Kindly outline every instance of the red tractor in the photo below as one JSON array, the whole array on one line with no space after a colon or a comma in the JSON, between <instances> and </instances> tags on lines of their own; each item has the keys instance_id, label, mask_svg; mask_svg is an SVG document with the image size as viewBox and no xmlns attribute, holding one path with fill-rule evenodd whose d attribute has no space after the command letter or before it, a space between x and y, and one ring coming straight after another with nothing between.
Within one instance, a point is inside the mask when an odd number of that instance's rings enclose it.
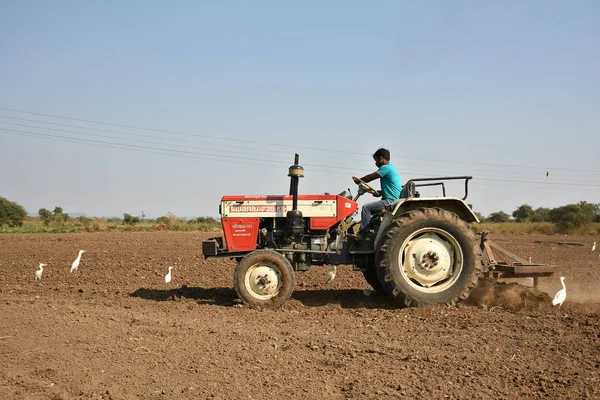
<instances>
[{"instance_id":1,"label":"red tractor","mask_svg":"<svg viewBox=\"0 0 600 400\"><path fill-rule=\"evenodd\" d=\"M404 185L400 199L391 204L370 223L368 236L360 241L352 236L359 224L352 219L358 208L357 199L365 193L374 193L375 189L361 181L354 197L347 191L337 194L298 195L298 182L304 173L296 153L294 166L289 167L290 191L288 195L223 196L219 208L225 237L212 238L203 242L204 258L217 257L235 259L238 263L234 276L234 287L241 300L248 305L266 308L280 307L289 299L294 289L294 271L307 271L312 265L352 265L354 270L361 271L369 284L378 292L387 294L406 306L417 306L429 304L454 304L468 297L482 276L510 277L519 276L549 276L552 272L552 268L537 264L528 264L516 256L516 263L496 262L486 239L479 241L468 224L479 221L465 201L471 176L417 179L409 181ZM465 194L464 198L446 197L443 180L461 179L465 181ZM444 197L420 197L416 187L438 185L442 187ZM482 249L488 252L488 262L482 262Z\"/></svg>"}]
</instances>

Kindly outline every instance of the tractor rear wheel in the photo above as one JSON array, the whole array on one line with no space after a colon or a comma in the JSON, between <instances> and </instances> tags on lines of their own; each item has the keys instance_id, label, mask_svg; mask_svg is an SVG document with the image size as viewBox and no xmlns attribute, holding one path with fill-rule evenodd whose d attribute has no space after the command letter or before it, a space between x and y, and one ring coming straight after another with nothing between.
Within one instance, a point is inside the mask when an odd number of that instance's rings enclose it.
<instances>
[{"instance_id":1,"label":"tractor rear wheel","mask_svg":"<svg viewBox=\"0 0 600 400\"><path fill-rule=\"evenodd\" d=\"M380 241L377 274L387 294L401 301L406 306L418 306L430 304L454 304L467 298L476 285L481 272L481 258L474 234L466 222L453 213L439 208L421 208L398 216L386 229Z\"/></svg>"},{"instance_id":2,"label":"tractor rear wheel","mask_svg":"<svg viewBox=\"0 0 600 400\"><path fill-rule=\"evenodd\" d=\"M290 297L294 289L294 271L289 261L281 254L271 250L256 250L242 258L235 269L234 278L234 286L238 295L244 303L254 307L265 308L276 308L282 306Z\"/></svg>"},{"instance_id":3,"label":"tractor rear wheel","mask_svg":"<svg viewBox=\"0 0 600 400\"><path fill-rule=\"evenodd\" d=\"M365 279L369 285L373 288L376 293L381 294L386 294L384 287L380 281L377 272L375 264L369 264L362 272Z\"/></svg>"}]
</instances>

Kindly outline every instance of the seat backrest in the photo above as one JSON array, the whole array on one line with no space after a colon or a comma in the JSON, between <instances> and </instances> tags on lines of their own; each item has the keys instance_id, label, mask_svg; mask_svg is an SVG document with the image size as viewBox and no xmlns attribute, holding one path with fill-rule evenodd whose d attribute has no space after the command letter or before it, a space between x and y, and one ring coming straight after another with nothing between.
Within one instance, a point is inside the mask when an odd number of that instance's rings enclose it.
<instances>
[{"instance_id":1,"label":"seat backrest","mask_svg":"<svg viewBox=\"0 0 600 400\"><path fill-rule=\"evenodd\" d=\"M410 181L403 186L403 187L400 194L400 198L407 198L414 197L416 193L416 187L414 182Z\"/></svg>"}]
</instances>

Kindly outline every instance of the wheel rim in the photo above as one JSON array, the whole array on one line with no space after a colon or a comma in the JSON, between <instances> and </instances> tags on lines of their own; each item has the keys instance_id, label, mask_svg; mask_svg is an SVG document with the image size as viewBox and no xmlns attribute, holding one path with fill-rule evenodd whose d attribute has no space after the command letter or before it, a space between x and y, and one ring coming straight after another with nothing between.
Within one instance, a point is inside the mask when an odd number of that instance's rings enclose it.
<instances>
[{"instance_id":1,"label":"wheel rim","mask_svg":"<svg viewBox=\"0 0 600 400\"><path fill-rule=\"evenodd\" d=\"M423 228L412 233L403 243L399 253L400 267L400 272L407 282L414 288L424 293L436 293L444 291L453 285L461 275L464 259L462 250L456 238L446 231L438 228Z\"/></svg>"},{"instance_id":2,"label":"wheel rim","mask_svg":"<svg viewBox=\"0 0 600 400\"><path fill-rule=\"evenodd\" d=\"M245 286L247 291L255 298L261 300L268 300L276 296L279 292L281 280L280 274L278 270L266 265L257 264L250 267L246 273L245 278Z\"/></svg>"}]
</instances>

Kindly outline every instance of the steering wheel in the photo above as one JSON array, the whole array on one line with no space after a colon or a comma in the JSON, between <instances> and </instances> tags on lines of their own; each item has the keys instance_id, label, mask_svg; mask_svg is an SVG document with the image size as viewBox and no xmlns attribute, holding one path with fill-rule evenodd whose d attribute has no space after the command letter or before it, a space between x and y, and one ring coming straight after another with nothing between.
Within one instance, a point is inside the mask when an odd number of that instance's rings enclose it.
<instances>
[{"instance_id":1,"label":"steering wheel","mask_svg":"<svg viewBox=\"0 0 600 400\"><path fill-rule=\"evenodd\" d=\"M367 189L366 191L372 193L370 194L378 195L379 193L378 191L359 178L355 176L352 177L352 178L358 185L362 185Z\"/></svg>"}]
</instances>

